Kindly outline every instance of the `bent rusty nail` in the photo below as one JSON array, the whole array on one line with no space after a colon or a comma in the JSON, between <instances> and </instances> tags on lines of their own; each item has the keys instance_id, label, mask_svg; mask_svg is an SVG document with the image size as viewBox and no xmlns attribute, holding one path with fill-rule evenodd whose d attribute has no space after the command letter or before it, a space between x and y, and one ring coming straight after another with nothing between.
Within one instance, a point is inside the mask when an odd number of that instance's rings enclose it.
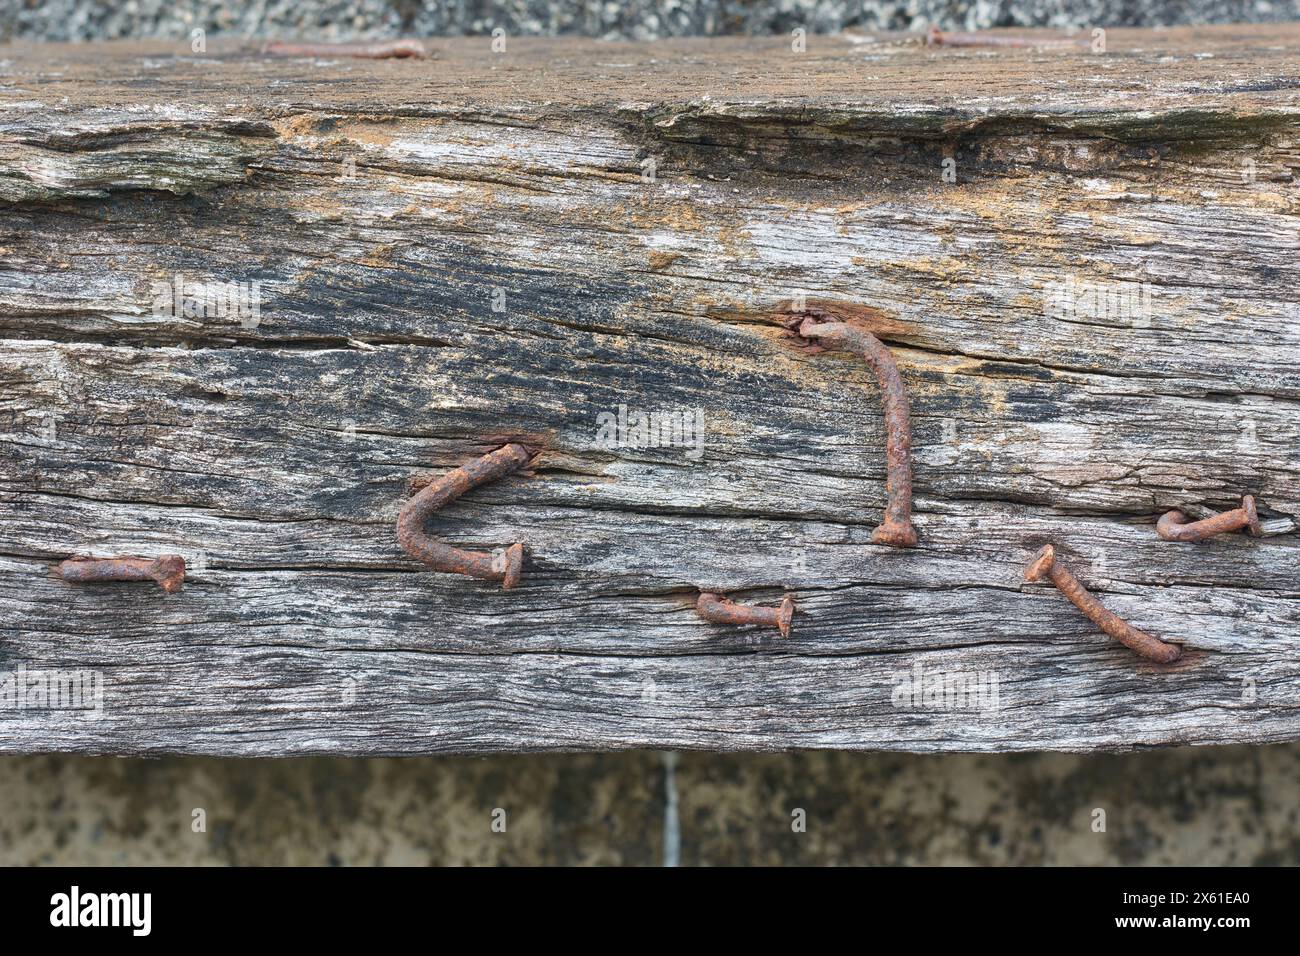
<instances>
[{"instance_id":1,"label":"bent rusty nail","mask_svg":"<svg viewBox=\"0 0 1300 956\"><path fill-rule=\"evenodd\" d=\"M884 522L872 533L871 542L896 547L914 547L917 542L917 532L911 521L912 503L911 435L909 403L901 376L889 350L871 333L855 326L839 322L821 322L808 317L799 325L798 332L801 337L818 339L831 347L849 351L865 359L872 369L881 390L886 433L886 505Z\"/></svg>"},{"instance_id":2,"label":"bent rusty nail","mask_svg":"<svg viewBox=\"0 0 1300 956\"><path fill-rule=\"evenodd\" d=\"M182 589L186 568L184 558L178 555L163 555L155 559L140 557L78 558L65 560L57 566L57 573L65 581L76 583L107 581L140 581L151 580L159 584L167 594L177 593Z\"/></svg>"},{"instance_id":3,"label":"bent rusty nail","mask_svg":"<svg viewBox=\"0 0 1300 956\"><path fill-rule=\"evenodd\" d=\"M1172 510L1166 513L1158 520L1156 528L1159 537L1167 541L1194 542L1222 533L1246 529L1253 535L1258 536L1263 533L1253 496L1242 497L1242 506L1199 521L1191 521L1182 511Z\"/></svg>"},{"instance_id":4,"label":"bent rusty nail","mask_svg":"<svg viewBox=\"0 0 1300 956\"><path fill-rule=\"evenodd\" d=\"M1035 582L1047 577L1078 608L1105 633L1140 655L1155 662L1167 664L1176 661L1182 654L1182 646L1164 642L1132 626L1102 606L1083 586L1067 567L1056 561L1054 547L1047 543L1036 553L1024 572L1026 582Z\"/></svg>"},{"instance_id":5,"label":"bent rusty nail","mask_svg":"<svg viewBox=\"0 0 1300 956\"><path fill-rule=\"evenodd\" d=\"M523 543L512 544L499 554L461 550L441 542L426 533L423 526L432 514L477 486L505 476L526 465L532 456L524 446L512 443L457 468L423 488L404 505L398 517L397 536L400 545L409 555L442 571L502 582L503 589L512 589L521 578L524 549Z\"/></svg>"},{"instance_id":6,"label":"bent rusty nail","mask_svg":"<svg viewBox=\"0 0 1300 956\"><path fill-rule=\"evenodd\" d=\"M761 607L733 602L714 592L701 592L697 601L696 609L699 616L710 622L739 625L757 624L777 627L782 637L788 637L794 612L794 600L792 595L786 595L778 608Z\"/></svg>"},{"instance_id":7,"label":"bent rusty nail","mask_svg":"<svg viewBox=\"0 0 1300 956\"><path fill-rule=\"evenodd\" d=\"M428 52L424 44L417 40L406 39L386 42L362 43L299 43L272 41L262 47L262 55L296 57L336 56L377 59L388 58L428 58Z\"/></svg>"}]
</instances>

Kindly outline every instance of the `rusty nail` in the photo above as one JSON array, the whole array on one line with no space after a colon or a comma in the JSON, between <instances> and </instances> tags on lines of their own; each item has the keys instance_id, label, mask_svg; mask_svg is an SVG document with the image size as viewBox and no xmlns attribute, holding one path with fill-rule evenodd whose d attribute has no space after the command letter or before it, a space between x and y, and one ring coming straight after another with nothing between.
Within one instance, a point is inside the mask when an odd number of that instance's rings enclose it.
<instances>
[{"instance_id":1,"label":"rusty nail","mask_svg":"<svg viewBox=\"0 0 1300 956\"><path fill-rule=\"evenodd\" d=\"M426 58L429 53L421 41L408 39L386 42L364 43L297 43L274 41L265 44L262 50L263 55L294 57L334 56L379 59L386 58Z\"/></svg>"},{"instance_id":2,"label":"rusty nail","mask_svg":"<svg viewBox=\"0 0 1300 956\"><path fill-rule=\"evenodd\" d=\"M397 538L403 549L413 557L442 571L502 582L503 589L512 589L521 577L524 548L522 543L512 544L500 554L462 550L450 546L428 535L423 527L432 514L477 486L500 478L517 470L529 462L531 455L524 446L512 443L457 468L423 488L402 507L397 524Z\"/></svg>"},{"instance_id":3,"label":"rusty nail","mask_svg":"<svg viewBox=\"0 0 1300 956\"><path fill-rule=\"evenodd\" d=\"M943 32L936 26L932 26L927 36L926 45L956 47L1007 47L1026 48L1030 47L1053 48L1087 46L1090 42L1081 38L1075 39L1061 37L1040 39L979 33Z\"/></svg>"},{"instance_id":4,"label":"rusty nail","mask_svg":"<svg viewBox=\"0 0 1300 956\"><path fill-rule=\"evenodd\" d=\"M794 612L794 596L786 595L778 608L761 607L733 602L716 593L710 592L701 592L697 601L696 609L699 616L710 622L739 625L757 624L777 627L782 637L788 637Z\"/></svg>"},{"instance_id":5,"label":"rusty nail","mask_svg":"<svg viewBox=\"0 0 1300 956\"><path fill-rule=\"evenodd\" d=\"M169 594L178 592L182 589L186 568L184 558L178 555L163 555L155 559L141 557L79 558L65 560L58 565L57 573L65 581L77 583L104 581L155 581Z\"/></svg>"},{"instance_id":6,"label":"rusty nail","mask_svg":"<svg viewBox=\"0 0 1300 956\"><path fill-rule=\"evenodd\" d=\"M1024 572L1024 579L1029 582L1039 581L1046 576L1077 607L1105 633L1145 658L1161 663L1172 663L1182 655L1182 648L1178 645L1166 643L1132 626L1102 606L1064 565L1056 561L1054 547L1047 543L1037 552Z\"/></svg>"},{"instance_id":7,"label":"rusty nail","mask_svg":"<svg viewBox=\"0 0 1300 956\"><path fill-rule=\"evenodd\" d=\"M803 320L798 329L799 336L820 340L830 347L846 350L864 358L871 367L880 386L886 430L886 505L884 522L872 533L871 542L896 547L913 547L917 542L917 532L911 521L912 503L911 435L909 403L902 378L889 350L871 332L843 322L820 322L811 317Z\"/></svg>"},{"instance_id":8,"label":"rusty nail","mask_svg":"<svg viewBox=\"0 0 1300 956\"><path fill-rule=\"evenodd\" d=\"M1182 511L1172 510L1164 514L1157 522L1157 534L1164 540L1182 542L1200 541L1217 534L1245 529L1257 536L1261 534L1262 530L1253 496L1242 497L1242 506L1199 521L1190 521Z\"/></svg>"}]
</instances>

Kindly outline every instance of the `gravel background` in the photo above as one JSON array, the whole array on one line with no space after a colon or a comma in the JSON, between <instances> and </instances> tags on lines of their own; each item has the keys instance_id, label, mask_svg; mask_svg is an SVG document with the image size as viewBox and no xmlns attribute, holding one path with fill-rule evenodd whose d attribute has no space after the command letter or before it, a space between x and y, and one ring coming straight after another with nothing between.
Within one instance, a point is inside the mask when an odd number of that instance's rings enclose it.
<instances>
[{"instance_id":1,"label":"gravel background","mask_svg":"<svg viewBox=\"0 0 1300 956\"><path fill-rule=\"evenodd\" d=\"M933 23L947 29L976 29L997 26L1142 26L1300 19L1300 0L1021 0L660 0L395 0L249 0L225 3L214 0L0 0L0 39L87 40L110 38L181 38L198 26L209 33L335 39L402 35L437 36L487 33L500 26L510 35L578 34L605 38L652 39L675 36L784 33L799 25L816 34L851 28L870 30L917 30Z\"/></svg>"}]
</instances>

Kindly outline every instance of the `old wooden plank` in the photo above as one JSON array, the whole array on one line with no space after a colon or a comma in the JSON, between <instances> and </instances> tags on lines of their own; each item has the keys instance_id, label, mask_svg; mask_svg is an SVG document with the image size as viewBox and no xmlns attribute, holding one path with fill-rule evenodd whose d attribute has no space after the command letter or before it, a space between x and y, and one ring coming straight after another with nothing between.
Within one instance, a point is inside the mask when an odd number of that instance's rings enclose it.
<instances>
[{"instance_id":1,"label":"old wooden plank","mask_svg":"<svg viewBox=\"0 0 1300 956\"><path fill-rule=\"evenodd\" d=\"M103 675L104 714L0 710L0 749L139 753L399 753L669 747L756 749L832 747L932 750L1121 749L1155 744L1285 740L1300 737L1295 520L1300 511L1300 325L1297 310L1297 27L1111 32L1106 56L1050 50L931 50L897 37L816 38L802 56L777 41L515 43L498 59L466 41L441 43L428 63L266 59L231 47L192 57L163 46L13 47L0 62L0 669L87 669ZM868 543L883 504L883 435L871 373L846 356L800 354L782 336L772 309L800 296L871 304L909 386L915 423L918 550L900 553ZM513 435L543 445L534 473L482 489L447 512L437 530L466 546L529 542L529 568L518 592L423 570L396 547L392 524L413 478L447 469ZM1110 608L1190 649L1179 665L1162 671L1104 639L1054 591L1019 581L1027 554L1049 539ZM170 552L195 563L183 596L119 586L70 587L49 577L48 565L72 553ZM1274 536L1171 546L1152 533L1161 510L1229 507L1246 491L1258 496ZM700 586L771 602L792 589L801 607L791 639L704 624L690 608ZM704 441L662 448L604 447L597 418L620 408L701 413ZM153 299L177 275L193 283L259 282L258 315L168 315ZM998 693L957 707L900 693L917 668ZM1097 309L1086 296L1138 288L1150 309ZM1044 307L1064 287L1076 308Z\"/></svg>"}]
</instances>

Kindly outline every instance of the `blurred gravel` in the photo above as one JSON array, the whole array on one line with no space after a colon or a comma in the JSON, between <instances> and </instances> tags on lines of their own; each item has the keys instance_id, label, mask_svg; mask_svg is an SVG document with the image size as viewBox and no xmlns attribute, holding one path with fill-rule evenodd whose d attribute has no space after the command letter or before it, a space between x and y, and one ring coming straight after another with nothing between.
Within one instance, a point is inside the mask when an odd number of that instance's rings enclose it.
<instances>
[{"instance_id":1,"label":"blurred gravel","mask_svg":"<svg viewBox=\"0 0 1300 956\"><path fill-rule=\"evenodd\" d=\"M201 27L208 33L329 39L484 34L499 26L513 36L568 34L646 40L677 36L784 33L799 25L814 33L834 32L845 28L907 30L937 24L946 29L977 29L995 26L1145 26L1195 23L1258 22L1300 19L1300 0L898 0L603 0L328 0L248 0L228 3L197 0L0 0L0 40L18 38L67 41L118 38L180 38Z\"/></svg>"}]
</instances>

